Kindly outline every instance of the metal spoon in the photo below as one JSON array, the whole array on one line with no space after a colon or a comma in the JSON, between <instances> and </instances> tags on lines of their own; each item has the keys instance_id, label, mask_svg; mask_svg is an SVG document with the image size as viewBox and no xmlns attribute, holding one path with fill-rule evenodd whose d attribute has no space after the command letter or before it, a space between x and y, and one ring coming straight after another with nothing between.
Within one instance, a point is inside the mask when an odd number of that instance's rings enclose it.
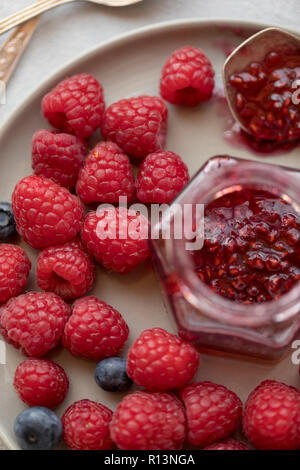
<instances>
[{"instance_id":1,"label":"metal spoon","mask_svg":"<svg viewBox=\"0 0 300 470\"><path fill-rule=\"evenodd\" d=\"M17 26L25 21L32 19L40 14L57 6L72 2L85 1L90 2L95 4L104 5L115 7L120 7L130 5L141 2L143 0L40 0L39 2L27 7L20 11L0 21L0 34L4 33L12 28Z\"/></svg>"},{"instance_id":2,"label":"metal spoon","mask_svg":"<svg viewBox=\"0 0 300 470\"><path fill-rule=\"evenodd\" d=\"M267 53L287 46L297 47L300 51L300 38L279 28L272 27L263 30L253 35L236 48L227 59L223 67L223 80L225 92L230 110L242 129L248 133L251 134L250 130L241 121L239 115L236 110L235 103L235 89L229 84L230 75L244 71L249 64L253 62L261 62L265 57Z\"/></svg>"}]
</instances>

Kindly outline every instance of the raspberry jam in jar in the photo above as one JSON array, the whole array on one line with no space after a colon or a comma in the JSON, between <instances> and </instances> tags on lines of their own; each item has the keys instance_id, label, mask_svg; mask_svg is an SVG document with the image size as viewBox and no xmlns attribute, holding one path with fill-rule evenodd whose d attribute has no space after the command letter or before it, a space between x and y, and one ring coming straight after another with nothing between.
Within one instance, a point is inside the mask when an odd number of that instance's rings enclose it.
<instances>
[{"instance_id":1,"label":"raspberry jam in jar","mask_svg":"<svg viewBox=\"0 0 300 470\"><path fill-rule=\"evenodd\" d=\"M249 304L256 302L260 303L278 299L292 288L300 278L300 215L288 201L281 196L265 191L245 186L241 189L227 193L208 204L205 210L205 236L203 248L192 252L197 274L214 292L236 302L243 302Z\"/></svg>"},{"instance_id":2,"label":"raspberry jam in jar","mask_svg":"<svg viewBox=\"0 0 300 470\"><path fill-rule=\"evenodd\" d=\"M166 304L174 315L180 335L202 349L218 350L268 359L276 359L282 356L300 330L300 172L283 167L225 156L210 158L164 215L156 230L160 232L160 238L151 240L153 257L166 299ZM190 210L194 221L196 205L202 205L203 247L193 243L191 234L181 238L173 236L178 222L177 212L184 214L181 225ZM166 238L163 228L167 219L170 224L170 237Z\"/></svg>"},{"instance_id":3,"label":"raspberry jam in jar","mask_svg":"<svg viewBox=\"0 0 300 470\"><path fill-rule=\"evenodd\" d=\"M246 69L230 76L229 83L235 90L235 109L242 123L254 138L270 141L274 141L279 144L287 142L291 143L300 140L300 113L298 88L300 88L300 49L290 46L276 51L272 51L267 54L262 62L251 63Z\"/></svg>"}]
</instances>

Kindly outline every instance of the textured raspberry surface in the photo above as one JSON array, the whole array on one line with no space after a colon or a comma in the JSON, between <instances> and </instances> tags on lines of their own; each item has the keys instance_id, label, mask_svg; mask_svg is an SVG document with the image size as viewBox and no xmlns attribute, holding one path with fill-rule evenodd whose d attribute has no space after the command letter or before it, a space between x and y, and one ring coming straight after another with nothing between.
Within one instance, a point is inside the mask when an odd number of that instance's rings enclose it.
<instances>
[{"instance_id":1,"label":"textured raspberry surface","mask_svg":"<svg viewBox=\"0 0 300 470\"><path fill-rule=\"evenodd\" d=\"M188 424L188 442L193 445L205 447L220 439L226 438L233 434L239 425L242 412L242 403L236 394L225 387L211 382L206 381L191 384L181 391L181 397L184 402L186 408Z\"/></svg>"},{"instance_id":2,"label":"textured raspberry surface","mask_svg":"<svg viewBox=\"0 0 300 470\"><path fill-rule=\"evenodd\" d=\"M132 210L128 210L125 208L109 208L105 209L100 209L96 212L89 212L85 220L81 235L84 243L99 263L103 264L108 269L113 270L119 273L127 273L133 270L149 256L148 238L148 221L144 216Z\"/></svg>"},{"instance_id":3,"label":"textured raspberry surface","mask_svg":"<svg viewBox=\"0 0 300 470\"><path fill-rule=\"evenodd\" d=\"M72 314L65 327L62 341L64 345L73 355L98 360L108 357L116 356L124 345L128 337L129 331L128 326L119 312L115 309L103 301L101 301L95 297L82 297L73 304L72 310Z\"/></svg>"},{"instance_id":4,"label":"textured raspberry surface","mask_svg":"<svg viewBox=\"0 0 300 470\"><path fill-rule=\"evenodd\" d=\"M214 84L214 71L211 63L201 49L189 46L185 46L173 52L163 67L160 84L160 91L163 98L169 102L174 104L188 106L197 106L200 102L207 101L212 95Z\"/></svg>"},{"instance_id":5,"label":"textured raspberry surface","mask_svg":"<svg viewBox=\"0 0 300 470\"><path fill-rule=\"evenodd\" d=\"M249 446L248 446L244 443L236 439L230 438L229 438L222 441L217 442L206 447L204 450L230 450L228 451L235 450L251 450Z\"/></svg>"},{"instance_id":6,"label":"textured raspberry surface","mask_svg":"<svg viewBox=\"0 0 300 470\"><path fill-rule=\"evenodd\" d=\"M32 175L22 179L15 187L12 197L12 208L14 213L18 231L25 241L34 248L39 249L64 243L73 239L81 229L84 209L80 200L66 189L58 185L49 179L36 175Z\"/></svg>"},{"instance_id":7,"label":"textured raspberry surface","mask_svg":"<svg viewBox=\"0 0 300 470\"><path fill-rule=\"evenodd\" d=\"M77 450L109 450L113 448L113 443L110 437L109 427L112 417L112 411L104 405L87 399L83 399L74 403L68 407L63 416L62 421L64 432L63 436L64 440L70 449Z\"/></svg>"},{"instance_id":8,"label":"textured raspberry surface","mask_svg":"<svg viewBox=\"0 0 300 470\"><path fill-rule=\"evenodd\" d=\"M74 134L80 137L85 138L89 137L101 124L105 107L103 92L103 88L96 78L86 73L82 73L68 78L62 81L43 98L42 103L42 111L44 116L54 127L67 133Z\"/></svg>"},{"instance_id":9,"label":"textured raspberry surface","mask_svg":"<svg viewBox=\"0 0 300 470\"><path fill-rule=\"evenodd\" d=\"M41 406L52 409L60 405L64 400L68 391L69 385L68 378L63 368L51 360L29 358L19 364L16 370L14 378L14 387L22 401L31 406Z\"/></svg>"},{"instance_id":10,"label":"textured raspberry surface","mask_svg":"<svg viewBox=\"0 0 300 470\"><path fill-rule=\"evenodd\" d=\"M249 396L245 405L243 416L243 431L245 435L254 447L260 450L293 450L300 447L300 393L295 388L273 380L266 380L253 390Z\"/></svg>"},{"instance_id":11,"label":"textured raspberry surface","mask_svg":"<svg viewBox=\"0 0 300 470\"><path fill-rule=\"evenodd\" d=\"M133 201L135 193L135 184L133 172L129 159L115 143L111 142L99 142L91 152L85 162L84 168L80 171L76 189L78 195L84 203L100 202L109 203L119 203L119 196L126 196L129 202Z\"/></svg>"},{"instance_id":12,"label":"textured raspberry surface","mask_svg":"<svg viewBox=\"0 0 300 470\"><path fill-rule=\"evenodd\" d=\"M158 97L145 95L121 100L109 106L104 115L101 131L105 139L116 142L122 148L126 154L136 158L145 158L148 154L163 148L165 144L167 129L167 119L168 115L167 108L164 102Z\"/></svg>"},{"instance_id":13,"label":"textured raspberry surface","mask_svg":"<svg viewBox=\"0 0 300 470\"><path fill-rule=\"evenodd\" d=\"M137 192L137 196L140 201L144 203L156 203L160 204L167 203L171 203L189 180L189 175L187 167L178 155L170 151L158 151L149 155L143 160L138 173L136 184Z\"/></svg>"},{"instance_id":14,"label":"textured raspberry surface","mask_svg":"<svg viewBox=\"0 0 300 470\"><path fill-rule=\"evenodd\" d=\"M38 257L36 269L37 281L38 286L43 290L53 292L66 300L68 300L80 297L87 293L91 288L95 279L95 265L92 257L87 253L85 248L79 240L75 240L65 244L47 248L41 252Z\"/></svg>"},{"instance_id":15,"label":"textured raspberry surface","mask_svg":"<svg viewBox=\"0 0 300 470\"><path fill-rule=\"evenodd\" d=\"M70 134L62 133L57 133L46 130L39 130L34 134L32 142L32 167L36 175L40 175L53 180L56 183L69 189L71 189L75 186L78 176L79 171L83 164L86 153L86 144L82 139Z\"/></svg>"},{"instance_id":16,"label":"textured raspberry surface","mask_svg":"<svg viewBox=\"0 0 300 470\"><path fill-rule=\"evenodd\" d=\"M26 355L34 357L41 357L56 346L59 342L62 335L65 324L69 316L70 312L68 305L60 298L54 294L50 293L30 292L9 300L5 307L1 311L0 322L1 328L5 333L5 337L17 347L21 349Z\"/></svg>"},{"instance_id":17,"label":"textured raspberry surface","mask_svg":"<svg viewBox=\"0 0 300 470\"><path fill-rule=\"evenodd\" d=\"M118 406L113 416L111 424L111 435L113 440L120 449L125 450L176 450L181 449L186 435L186 417L184 409L181 403L175 395L166 393L154 393L139 391L125 397Z\"/></svg>"},{"instance_id":18,"label":"textured raspberry surface","mask_svg":"<svg viewBox=\"0 0 300 470\"><path fill-rule=\"evenodd\" d=\"M199 355L193 346L185 342L176 336L160 328L153 328L142 332L129 351L127 365L127 374L135 383L149 390L156 391L164 391L177 389L181 388L191 381L195 375L199 364Z\"/></svg>"},{"instance_id":19,"label":"textured raspberry surface","mask_svg":"<svg viewBox=\"0 0 300 470\"><path fill-rule=\"evenodd\" d=\"M31 263L27 255L24 250L17 246L3 243L4 244L0 244L0 304L7 302L7 300L22 293L23 290L27 284L31 267Z\"/></svg>"}]
</instances>

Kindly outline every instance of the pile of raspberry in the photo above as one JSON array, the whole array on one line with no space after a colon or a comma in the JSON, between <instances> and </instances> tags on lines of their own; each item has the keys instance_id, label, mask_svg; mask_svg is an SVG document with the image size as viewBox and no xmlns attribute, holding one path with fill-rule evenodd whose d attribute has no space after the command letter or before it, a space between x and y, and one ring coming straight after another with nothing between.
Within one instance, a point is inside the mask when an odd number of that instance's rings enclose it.
<instances>
[{"instance_id":1,"label":"pile of raspberry","mask_svg":"<svg viewBox=\"0 0 300 470\"><path fill-rule=\"evenodd\" d=\"M214 82L214 73L209 60L199 48L185 47L174 52L163 67L160 87L162 97L145 95L123 99L106 107L103 86L93 75L83 73L68 77L59 83L44 96L41 107L43 115L54 128L37 130L32 139L32 175L27 176L17 183L12 194L11 213L6 203L1 204L4 218L1 241L16 230L26 243L40 251L36 268L36 279L38 287L45 292L52 292L66 301L71 301L88 293L93 288L96 272L95 261L110 270L123 274L131 272L149 257L148 239L149 221L140 213L124 206L124 200L129 204L140 201L145 204L170 204L189 181L189 173L186 165L180 156L169 150L164 150L167 134L168 110L164 98L172 103L193 106L211 98ZM2 256L9 261L0 267L0 302L4 303L13 297L22 293L29 279L30 262L24 250L2 245ZM96 133L103 138L90 149L89 139ZM100 204L110 204L109 208L95 207ZM122 207L113 206L122 203Z\"/></svg>"},{"instance_id":2,"label":"pile of raspberry","mask_svg":"<svg viewBox=\"0 0 300 470\"><path fill-rule=\"evenodd\" d=\"M6 212L5 223L12 225L1 232L1 242L16 229L24 241L39 252L36 267L36 282L41 291L24 292L30 276L31 263L24 249L9 243L0 243L0 332L4 339L27 357L16 368L13 385L20 398L29 408L19 413L13 430L22 449L52 449L58 447L61 437L70 449L89 450L178 450L187 444L208 450L249 450L249 446L236 435L242 422L245 437L256 449L295 449L300 447L300 394L296 389L274 381L267 381L259 385L250 395L244 408L238 395L221 384L196 380L200 357L194 346L164 329L154 328L143 331L129 349L127 358L121 357L129 335L129 327L119 311L96 296L87 295L95 281L97 263L111 271L125 275L136 268L149 257L148 238L149 221L139 212L120 206L116 208L120 198L127 198L127 202L170 204L189 181L188 169L179 155L165 149L168 111L163 99L177 105L195 106L211 97L214 85L214 74L210 61L199 48L185 47L171 54L163 69L160 85L161 97L145 95L124 99L105 107L103 87L95 77L85 73L66 78L42 99L42 113L54 129L36 131L32 144L32 165L34 173L18 182L12 194L12 205L2 204ZM58 417L54 410L65 402L71 380L61 366L46 356L62 345L72 356L95 362L95 381L103 389L112 393L129 390L134 382L136 390L124 396L114 412L103 404L86 398L72 404ZM89 138L100 129L103 138L90 151ZM108 206L95 209L95 204L104 203ZM133 165L139 165L136 180Z\"/></svg>"}]
</instances>

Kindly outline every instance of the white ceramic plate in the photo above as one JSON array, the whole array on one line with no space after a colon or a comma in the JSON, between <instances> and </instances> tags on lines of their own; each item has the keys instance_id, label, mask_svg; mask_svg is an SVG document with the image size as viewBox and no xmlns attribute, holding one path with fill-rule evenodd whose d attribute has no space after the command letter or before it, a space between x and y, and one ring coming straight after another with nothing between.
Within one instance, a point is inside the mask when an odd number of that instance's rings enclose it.
<instances>
[{"instance_id":1,"label":"white ceramic plate","mask_svg":"<svg viewBox=\"0 0 300 470\"><path fill-rule=\"evenodd\" d=\"M88 72L94 74L104 86L107 105L124 97L140 94L157 94L161 68L165 60L174 49L187 44L201 47L212 60L216 73L217 86L221 86L221 68L225 58L224 50L239 44L245 38L265 25L227 21L187 20L178 22L166 23L141 29L99 47L57 73L24 102L3 128L0 134L1 162L0 171L0 200L9 200L14 186L19 179L31 173L30 147L32 134L39 128L49 127L46 121L41 117L40 104L42 96L54 85L65 76L80 72ZM188 165L191 175L210 157L217 154L226 154L255 159L262 159L245 148L236 148L223 139L224 119L217 99L195 109L191 109L169 106L170 114L167 148L179 154ZM159 326L175 332L175 326L165 310L158 285L149 263L129 275L119 276L98 268L97 282L92 293L116 307L123 314L131 329L127 348L144 328ZM297 386L299 381L297 367L291 363L291 354L275 365L215 356L203 355L197 378L201 380L211 380L231 387L244 401L250 391L263 379L275 378ZM95 363L72 357L67 351L59 349L49 355L64 367L70 378L71 388L67 399L57 411L60 416L65 408L75 400L86 398L99 401L114 409L121 398L122 394L110 394L99 389L94 382L93 375ZM18 449L13 433L13 423L16 416L24 407L11 386L16 365L24 359L20 353L11 346L7 346L7 366L0 366L0 437L8 448ZM285 155L268 157L266 161L300 168L300 152L299 148ZM23 246L34 263L37 253L22 242ZM36 289L33 266L29 290Z\"/></svg>"}]
</instances>

